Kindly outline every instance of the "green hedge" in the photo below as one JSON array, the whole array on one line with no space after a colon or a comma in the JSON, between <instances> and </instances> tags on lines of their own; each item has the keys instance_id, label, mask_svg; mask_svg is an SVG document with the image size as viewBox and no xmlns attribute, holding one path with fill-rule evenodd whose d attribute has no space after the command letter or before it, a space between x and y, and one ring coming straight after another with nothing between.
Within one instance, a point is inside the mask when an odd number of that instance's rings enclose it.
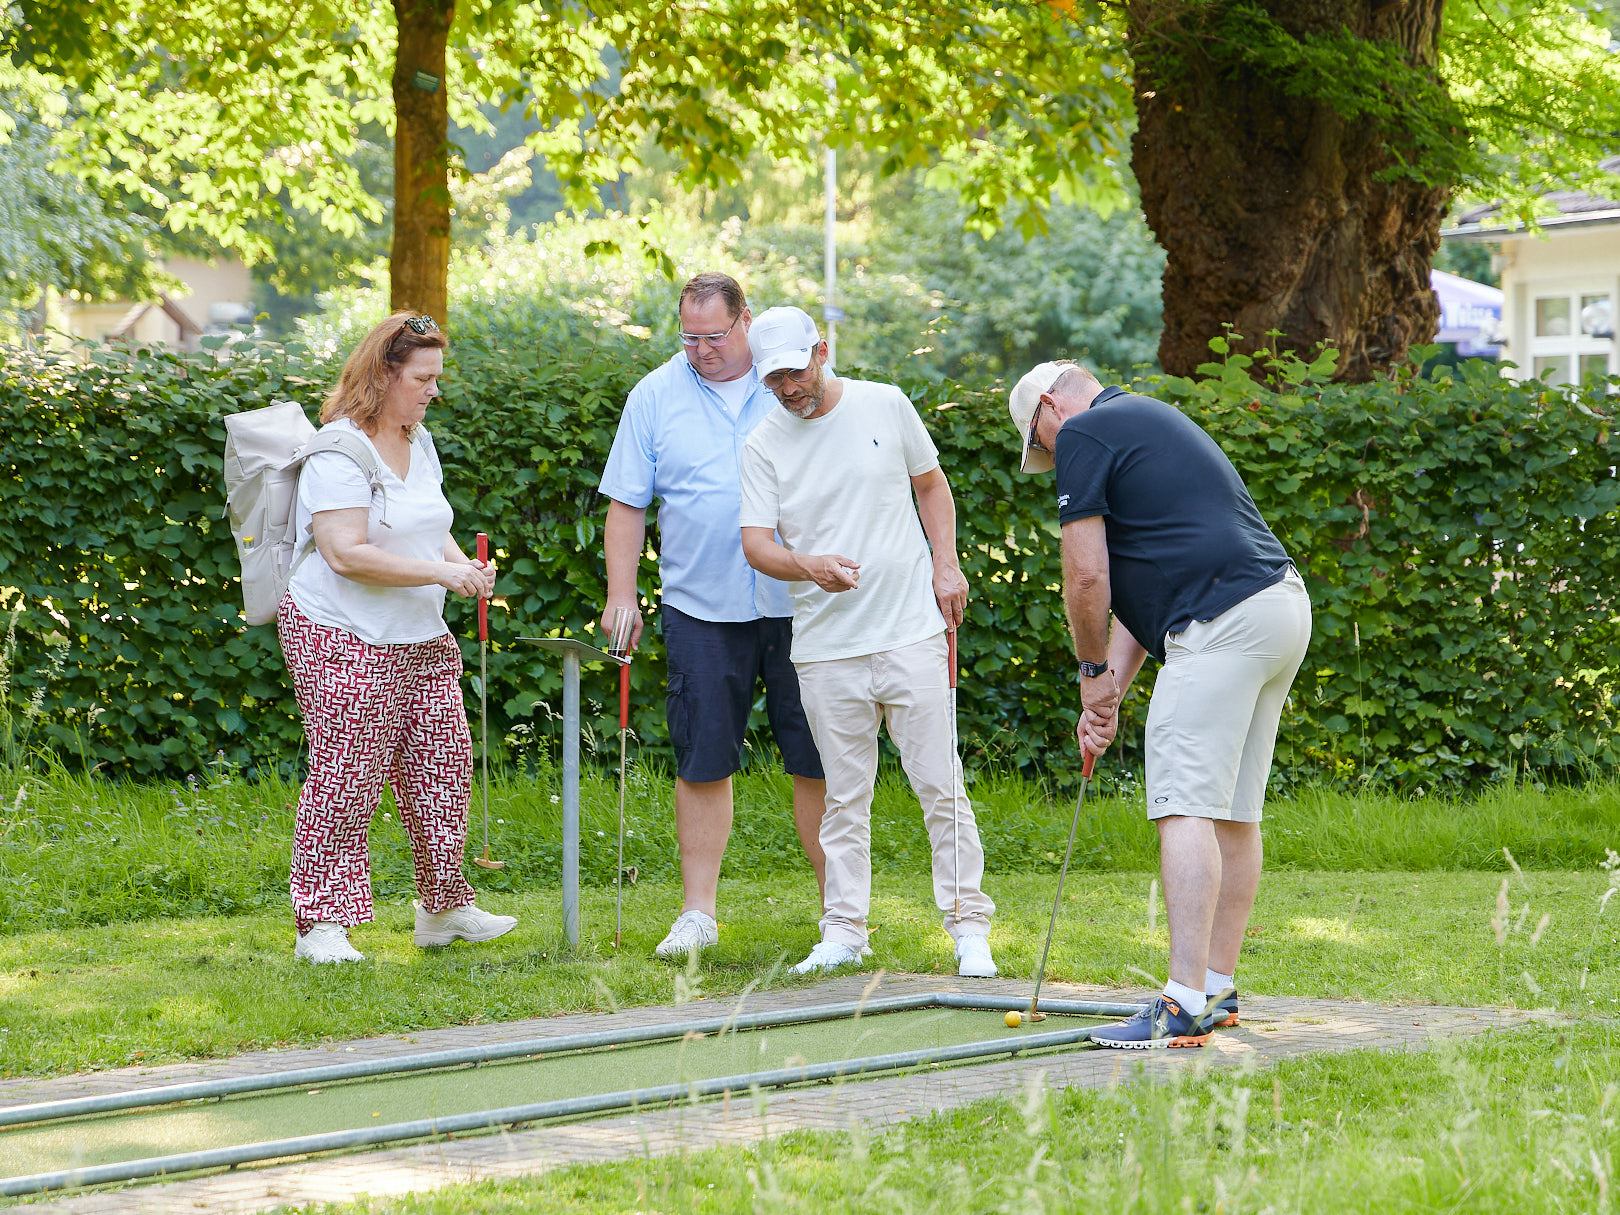
<instances>
[{"instance_id":1,"label":"green hedge","mask_svg":"<svg viewBox=\"0 0 1620 1215\"><path fill-rule=\"evenodd\" d=\"M1270 523L1304 570L1317 609L1315 638L1285 720L1279 755L1284 778L1340 780L1374 776L1415 785L1490 779L1516 766L1554 772L1615 766L1616 584L1620 577L1618 450L1602 388L1580 394L1502 381L1489 369L1431 382L1407 370L1388 381L1353 387L1317 384L1297 361L1269 367L1260 385L1237 356L1200 382L1173 380L1144 385L1187 408L1229 451ZM194 772L213 762L294 769L300 734L271 628L242 628L219 474L224 414L289 395L314 410L331 370L296 347L240 344L231 351L183 355L157 347L99 348L86 360L9 352L0 368L0 467L8 481L0 511L0 595L19 610L6 702L12 751L40 745L134 776ZM555 663L515 638L549 632L585 633L603 599L598 478L626 391L665 352L610 327L562 334L460 333L444 398L431 417L464 547L479 528L490 533L504 572L491 622L491 737L555 736L561 677ZM978 760L1068 778L1076 697L1059 592L1058 533L1050 481L1016 475L1003 391L910 384L957 496L964 562L974 593L963 641L962 735ZM633 669L635 728L644 755L663 752L663 666L653 632ZM614 685L608 672L586 672L586 715L595 739L611 736ZM1117 773L1138 770L1146 680L1132 692ZM473 614L453 598L448 617L476 670Z\"/></svg>"},{"instance_id":2,"label":"green hedge","mask_svg":"<svg viewBox=\"0 0 1620 1215\"><path fill-rule=\"evenodd\" d=\"M1291 357L1264 362L1233 354L1201 381L1170 380L1163 391L1207 427L1232 458L1273 529L1305 571L1314 607L1314 639L1294 690L1278 756L1285 769L1432 784L1532 770L1582 776L1620 763L1615 727L1620 710L1620 436L1613 433L1615 382L1590 381L1580 390L1503 380L1490 363L1465 362L1457 374L1424 379L1410 363L1388 379L1355 386L1321 384L1331 360L1311 368Z\"/></svg>"}]
</instances>

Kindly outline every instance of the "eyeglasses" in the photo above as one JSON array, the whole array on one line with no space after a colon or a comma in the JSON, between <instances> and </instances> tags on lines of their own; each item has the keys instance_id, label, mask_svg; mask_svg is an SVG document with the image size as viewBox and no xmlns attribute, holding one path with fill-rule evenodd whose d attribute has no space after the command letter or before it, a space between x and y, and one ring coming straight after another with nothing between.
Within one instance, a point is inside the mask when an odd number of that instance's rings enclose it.
<instances>
[{"instance_id":1,"label":"eyeglasses","mask_svg":"<svg viewBox=\"0 0 1620 1215\"><path fill-rule=\"evenodd\" d=\"M814 359L803 368L796 370L781 369L767 374L763 379L763 383L769 388L774 389L781 386L785 379L791 379L796 383L803 384L809 381L814 371Z\"/></svg>"},{"instance_id":2,"label":"eyeglasses","mask_svg":"<svg viewBox=\"0 0 1620 1215\"><path fill-rule=\"evenodd\" d=\"M438 331L439 327L433 317L429 315L421 315L408 318L403 322L402 331L406 327L419 336Z\"/></svg>"},{"instance_id":3,"label":"eyeglasses","mask_svg":"<svg viewBox=\"0 0 1620 1215\"><path fill-rule=\"evenodd\" d=\"M1041 410L1045 403L1039 401L1033 414L1027 436L1026 445L1029 450L1046 452L1047 450L1037 437L1038 425Z\"/></svg>"},{"instance_id":4,"label":"eyeglasses","mask_svg":"<svg viewBox=\"0 0 1620 1215\"><path fill-rule=\"evenodd\" d=\"M679 333L680 342L689 347L696 347L701 343L707 343L712 346L719 346L727 340L741 319L741 313L739 313L727 330L721 333L701 334L694 334L683 331Z\"/></svg>"}]
</instances>

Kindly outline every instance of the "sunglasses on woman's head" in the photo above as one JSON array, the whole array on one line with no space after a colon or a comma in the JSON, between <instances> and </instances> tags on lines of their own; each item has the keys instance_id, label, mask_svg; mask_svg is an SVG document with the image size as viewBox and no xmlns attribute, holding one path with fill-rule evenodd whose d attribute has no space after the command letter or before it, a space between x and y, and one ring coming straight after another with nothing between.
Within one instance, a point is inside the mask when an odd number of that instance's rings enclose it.
<instances>
[{"instance_id":1,"label":"sunglasses on woman's head","mask_svg":"<svg viewBox=\"0 0 1620 1215\"><path fill-rule=\"evenodd\" d=\"M419 336L438 331L439 327L433 317L429 315L421 315L405 319L404 328L408 328Z\"/></svg>"}]
</instances>

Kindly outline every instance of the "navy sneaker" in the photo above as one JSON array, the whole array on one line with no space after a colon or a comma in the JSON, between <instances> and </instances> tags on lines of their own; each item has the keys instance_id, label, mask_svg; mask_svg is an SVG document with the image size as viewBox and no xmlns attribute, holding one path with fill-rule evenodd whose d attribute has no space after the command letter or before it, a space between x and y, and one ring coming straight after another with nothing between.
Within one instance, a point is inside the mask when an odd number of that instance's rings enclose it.
<instances>
[{"instance_id":1,"label":"navy sneaker","mask_svg":"<svg viewBox=\"0 0 1620 1215\"><path fill-rule=\"evenodd\" d=\"M1142 1010L1116 1025L1093 1031L1089 1040L1094 1045L1116 1049L1151 1049L1175 1047L1203 1047L1211 1035L1211 1029L1173 1000L1161 994Z\"/></svg>"},{"instance_id":2,"label":"navy sneaker","mask_svg":"<svg viewBox=\"0 0 1620 1215\"><path fill-rule=\"evenodd\" d=\"M1211 1003L1206 1006L1205 1017L1211 1028L1234 1027L1240 1025L1237 993L1229 989L1225 993L1218 993L1221 998L1210 997Z\"/></svg>"}]
</instances>

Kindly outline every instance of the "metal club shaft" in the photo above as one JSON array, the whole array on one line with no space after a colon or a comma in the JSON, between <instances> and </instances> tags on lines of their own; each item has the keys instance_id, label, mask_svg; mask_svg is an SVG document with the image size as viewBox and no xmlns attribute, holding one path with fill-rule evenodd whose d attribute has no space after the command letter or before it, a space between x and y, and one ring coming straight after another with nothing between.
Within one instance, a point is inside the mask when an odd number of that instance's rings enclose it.
<instances>
[{"instance_id":1,"label":"metal club shaft","mask_svg":"<svg viewBox=\"0 0 1620 1215\"><path fill-rule=\"evenodd\" d=\"M624 835L626 784L626 746L629 711L630 671L628 656L634 616L630 609L620 607L615 609L610 648L611 653L625 660L619 669L619 739L620 743L615 925L614 948L620 948L622 936L622 892L624 868Z\"/></svg>"},{"instance_id":2,"label":"metal club shaft","mask_svg":"<svg viewBox=\"0 0 1620 1215\"><path fill-rule=\"evenodd\" d=\"M475 858L475 863L486 869L499 869L504 867L504 862L490 859L489 829L488 717L487 696L488 600L480 595L477 606L479 638L480 675L479 682L481 743L483 857ZM476 553L478 562L488 563L488 535L479 531L476 537Z\"/></svg>"},{"instance_id":3,"label":"metal club shaft","mask_svg":"<svg viewBox=\"0 0 1620 1215\"><path fill-rule=\"evenodd\" d=\"M1027 1015L1032 1020L1039 1020L1045 1016L1038 1011L1039 995L1055 930L1055 925L1062 899L1062 892L1071 858L1079 820L1096 759L1095 755L1088 752L1085 756L1082 771L1082 782L1075 808L1046 938L1037 972L1034 988Z\"/></svg>"},{"instance_id":4,"label":"metal club shaft","mask_svg":"<svg viewBox=\"0 0 1620 1215\"><path fill-rule=\"evenodd\" d=\"M948 652L950 739L952 777L951 784L953 851L953 923L961 921L961 907L959 865L959 806L957 776L960 764L959 749L957 699L958 664L956 628L947 628Z\"/></svg>"}]
</instances>

